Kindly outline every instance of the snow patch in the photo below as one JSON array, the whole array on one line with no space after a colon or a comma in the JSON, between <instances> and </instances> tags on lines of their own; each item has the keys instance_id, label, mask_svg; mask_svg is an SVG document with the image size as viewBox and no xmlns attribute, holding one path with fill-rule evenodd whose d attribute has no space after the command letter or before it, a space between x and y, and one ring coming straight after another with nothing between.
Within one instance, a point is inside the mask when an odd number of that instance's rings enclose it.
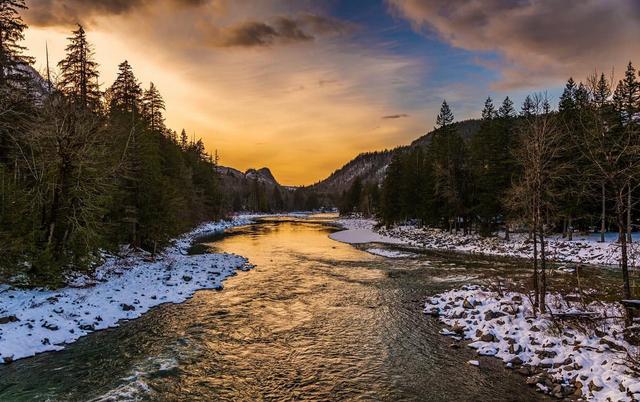
<instances>
[{"instance_id":1,"label":"snow patch","mask_svg":"<svg viewBox=\"0 0 640 402\"><path fill-rule=\"evenodd\" d=\"M451 329L443 329L442 334L471 340L469 347L476 349L478 354L497 357L521 373L529 376L527 383L535 385L542 391L558 397L579 396L592 400L631 401L640 400L640 380L634 370L632 357L640 357L638 348L629 344L623 337L622 306L614 303L593 303L582 309L571 307L557 295L550 295L547 302L556 317L561 313L576 313L597 314L597 329L591 333L565 322L555 321L548 315L535 317L525 295L509 291L503 295L474 286L465 286L460 289L448 291L430 298L425 304L425 313L439 317Z\"/></svg>"},{"instance_id":2,"label":"snow patch","mask_svg":"<svg viewBox=\"0 0 640 402\"><path fill-rule=\"evenodd\" d=\"M250 268L246 259L240 256L231 254L216 254L188 255L187 251L194 239L210 233L223 231L228 228L252 223L249 216L239 216L231 220L206 223L176 240L173 245L154 258L145 253L130 253L123 257L108 257L92 276L78 276L71 279L69 286L56 290L37 289L25 290L4 288L0 300L0 364L48 351L61 350L68 344L94 331L118 326L120 321L138 318L153 307L165 303L182 303L200 289L222 289L222 283L224 279L235 274L237 269L246 270Z\"/></svg>"}]
</instances>

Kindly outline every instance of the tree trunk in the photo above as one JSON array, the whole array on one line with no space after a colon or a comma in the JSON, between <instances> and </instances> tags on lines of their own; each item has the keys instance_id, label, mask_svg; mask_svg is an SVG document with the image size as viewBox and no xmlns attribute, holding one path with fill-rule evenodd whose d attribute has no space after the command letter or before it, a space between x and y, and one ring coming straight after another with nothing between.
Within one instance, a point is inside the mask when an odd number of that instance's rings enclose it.
<instances>
[{"instance_id":1,"label":"tree trunk","mask_svg":"<svg viewBox=\"0 0 640 402\"><path fill-rule=\"evenodd\" d=\"M534 220L534 227L532 231L533 235L533 278L534 300L534 304L533 309L535 313L539 305L539 292L538 269L538 258L537 241L537 237L535 234L535 230L536 224Z\"/></svg>"},{"instance_id":2,"label":"tree trunk","mask_svg":"<svg viewBox=\"0 0 640 402\"><path fill-rule=\"evenodd\" d=\"M573 234L572 219L572 215L569 215L568 222L568 240L571 241L573 240Z\"/></svg>"},{"instance_id":3,"label":"tree trunk","mask_svg":"<svg viewBox=\"0 0 640 402\"><path fill-rule=\"evenodd\" d=\"M601 231L600 242L605 242L606 220L606 202L605 195L606 197L605 187L605 183L603 182L601 186Z\"/></svg>"},{"instance_id":4,"label":"tree trunk","mask_svg":"<svg viewBox=\"0 0 640 402\"><path fill-rule=\"evenodd\" d=\"M621 251L620 262L623 278L623 295L625 299L631 299L631 294L628 267L628 260L627 239L624 232L625 224L625 213L624 209L625 201L621 190L619 191L616 208L620 240Z\"/></svg>"},{"instance_id":5,"label":"tree trunk","mask_svg":"<svg viewBox=\"0 0 640 402\"><path fill-rule=\"evenodd\" d=\"M543 314L546 312L546 295L547 291L546 274L546 261L545 246L544 229L542 225L540 225L540 231L539 229L540 237L540 295L539 305L540 313Z\"/></svg>"},{"instance_id":6,"label":"tree trunk","mask_svg":"<svg viewBox=\"0 0 640 402\"><path fill-rule=\"evenodd\" d=\"M632 226L631 222L632 210L632 201L631 186L629 183L627 190L628 190L627 203L626 229L627 239L628 243L632 243Z\"/></svg>"},{"instance_id":7,"label":"tree trunk","mask_svg":"<svg viewBox=\"0 0 640 402\"><path fill-rule=\"evenodd\" d=\"M507 224L505 224L505 241L510 241L510 236L509 225Z\"/></svg>"}]
</instances>

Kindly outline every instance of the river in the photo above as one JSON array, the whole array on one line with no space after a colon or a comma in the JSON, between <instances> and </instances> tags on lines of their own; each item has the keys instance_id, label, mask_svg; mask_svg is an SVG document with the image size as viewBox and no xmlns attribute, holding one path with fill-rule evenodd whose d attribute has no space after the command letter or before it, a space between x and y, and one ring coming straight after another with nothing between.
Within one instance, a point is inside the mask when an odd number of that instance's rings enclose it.
<instances>
[{"instance_id":1,"label":"river","mask_svg":"<svg viewBox=\"0 0 640 402\"><path fill-rule=\"evenodd\" d=\"M545 398L524 384L524 378L505 368L498 359L480 358L479 368L466 363L477 356L470 348L451 349L451 340L439 334L442 324L422 313L425 298L443 290L503 274L512 280L525 277L526 271L516 263L475 260L458 256L423 255L409 259L392 259L371 255L358 248L328 239L329 232L336 230L322 220L276 219L231 230L223 237L202 240L199 252L231 252L247 257L256 268L225 281L223 291L199 291L191 300L179 305L162 305L137 320L124 323L120 327L94 333L58 352L46 353L0 367L0 400L50 400L54 401L117 400L189 401L200 400L386 400L463 401L531 401Z\"/></svg>"}]
</instances>

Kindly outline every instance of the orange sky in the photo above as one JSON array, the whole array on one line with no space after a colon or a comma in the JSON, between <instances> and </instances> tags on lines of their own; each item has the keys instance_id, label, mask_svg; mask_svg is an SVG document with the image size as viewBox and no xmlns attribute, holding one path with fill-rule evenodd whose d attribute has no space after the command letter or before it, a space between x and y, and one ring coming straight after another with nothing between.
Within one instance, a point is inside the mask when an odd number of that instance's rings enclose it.
<instances>
[{"instance_id":1,"label":"orange sky","mask_svg":"<svg viewBox=\"0 0 640 402\"><path fill-rule=\"evenodd\" d=\"M165 98L167 126L203 138L208 151L219 150L222 164L240 169L269 167L280 182L289 185L309 184L322 179L360 153L406 144L431 129L442 100L446 98L458 120L478 116L487 96L492 96L497 105L507 94L519 105L527 93L547 90L555 104L568 77L581 80L594 71L616 71L618 80L630 59L640 54L640 3L636 0L617 0L615 8L610 2L592 0L540 1L522 2L471 0L104 0L26 0L30 10L23 15L28 26L25 45L37 60L35 67L44 70L45 42L49 43L52 65L62 58L66 41L76 22L82 22L97 53L103 90L113 82L118 64L127 58L145 87L153 80Z\"/></svg>"},{"instance_id":2,"label":"orange sky","mask_svg":"<svg viewBox=\"0 0 640 402\"><path fill-rule=\"evenodd\" d=\"M425 67L410 59L392 55L381 49L362 47L334 36L301 43L290 43L265 47L229 47L205 46L184 38L168 40L152 24L165 24L170 16L161 10L154 10L155 15L132 15L94 18L86 28L89 39L94 45L101 72L101 84L110 85L114 80L118 63L127 58L145 87L152 80L166 99L166 125L178 131L182 128L203 139L209 152L218 149L222 164L240 169L269 167L280 182L287 185L309 184L322 179L361 152L392 147L409 142L420 134L427 123L426 118L382 119L386 115L408 111L394 108L394 98L400 95L389 77L421 74ZM37 61L35 67L43 72L45 66L44 47L47 41L52 66L62 58L70 26L41 27L32 24L26 35L26 46Z\"/></svg>"}]
</instances>

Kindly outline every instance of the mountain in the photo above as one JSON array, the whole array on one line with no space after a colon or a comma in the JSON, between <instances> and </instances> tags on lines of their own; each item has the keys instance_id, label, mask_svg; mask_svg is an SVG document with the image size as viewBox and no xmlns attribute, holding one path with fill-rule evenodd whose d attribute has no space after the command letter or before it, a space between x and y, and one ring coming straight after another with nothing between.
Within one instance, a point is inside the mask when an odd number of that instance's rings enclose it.
<instances>
[{"instance_id":1,"label":"mountain","mask_svg":"<svg viewBox=\"0 0 640 402\"><path fill-rule=\"evenodd\" d=\"M386 169L391 162L395 153L407 147L405 147L376 152L362 153L339 169L334 172L327 178L318 183L314 184L311 188L320 193L326 193L339 194L350 187L351 183L358 177L368 180L374 180L377 182L381 182L385 175Z\"/></svg>"},{"instance_id":2,"label":"mountain","mask_svg":"<svg viewBox=\"0 0 640 402\"><path fill-rule=\"evenodd\" d=\"M327 178L309 187L309 189L313 190L330 198L337 196L348 189L356 178L359 177L364 181L374 181L381 184L387 168L396 154L400 153L415 147L423 147L429 144L433 135L438 130L433 130L413 141L410 145L398 147L390 150L362 153L334 172ZM481 120L477 119L472 119L453 123L460 136L467 142L480 130Z\"/></svg>"},{"instance_id":3,"label":"mountain","mask_svg":"<svg viewBox=\"0 0 640 402\"><path fill-rule=\"evenodd\" d=\"M256 181L261 184L271 187L281 187L269 169L265 167L258 169L249 169L244 173L234 168L222 166L217 166L216 170L222 183L225 188L234 189L238 189L248 187L252 182Z\"/></svg>"}]
</instances>

